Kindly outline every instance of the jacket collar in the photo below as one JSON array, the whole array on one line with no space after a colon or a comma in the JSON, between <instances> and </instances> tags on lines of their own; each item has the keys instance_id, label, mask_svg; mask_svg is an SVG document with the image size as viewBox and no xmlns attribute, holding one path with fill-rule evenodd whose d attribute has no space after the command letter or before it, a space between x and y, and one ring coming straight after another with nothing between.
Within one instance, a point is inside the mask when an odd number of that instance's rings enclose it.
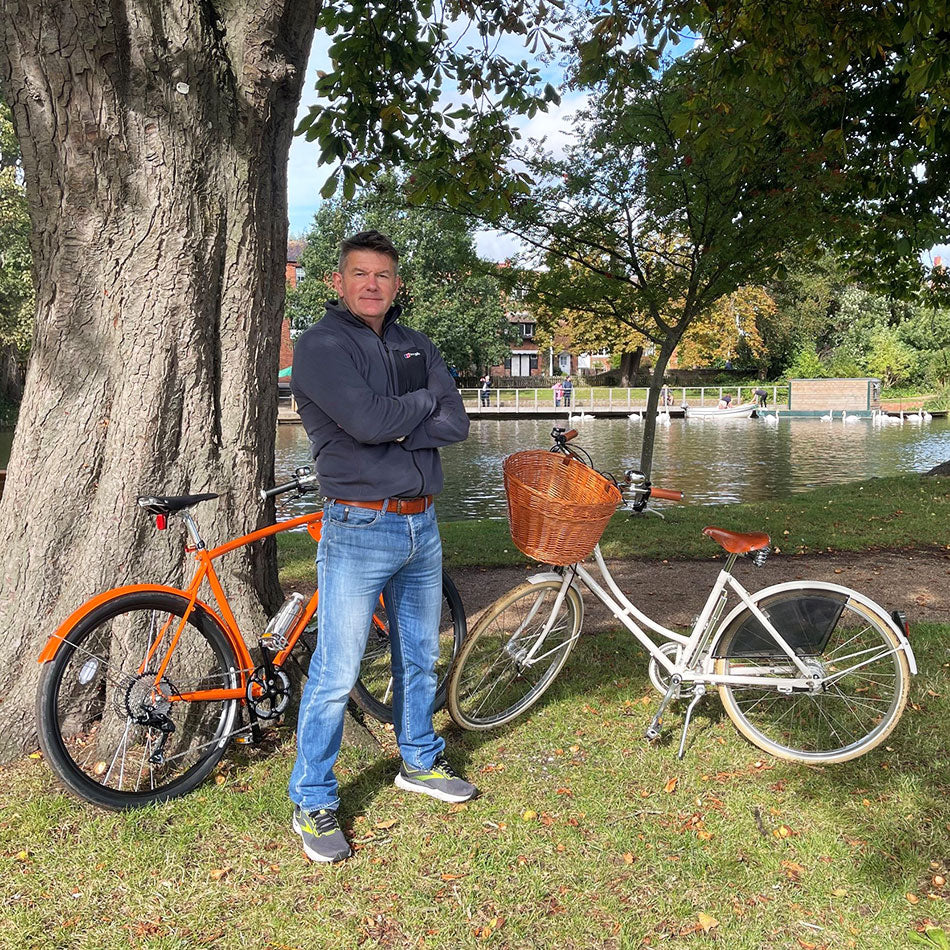
<instances>
[{"instance_id":1,"label":"jacket collar","mask_svg":"<svg viewBox=\"0 0 950 950\"><path fill-rule=\"evenodd\" d=\"M334 299L326 302L325 306L327 314L335 316L353 325L364 327L368 326L365 322L356 316L344 305L338 300ZM383 331L392 323L396 321L401 314L402 310L400 305L394 304L385 315L382 327Z\"/></svg>"}]
</instances>

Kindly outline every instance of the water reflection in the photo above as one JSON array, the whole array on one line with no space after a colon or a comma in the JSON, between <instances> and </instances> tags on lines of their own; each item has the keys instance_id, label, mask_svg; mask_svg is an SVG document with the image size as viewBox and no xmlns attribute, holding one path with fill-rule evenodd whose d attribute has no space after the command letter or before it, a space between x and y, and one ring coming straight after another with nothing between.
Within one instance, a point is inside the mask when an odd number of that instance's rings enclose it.
<instances>
[{"instance_id":1,"label":"water reflection","mask_svg":"<svg viewBox=\"0 0 950 950\"><path fill-rule=\"evenodd\" d=\"M870 421L824 423L817 419L783 419L771 426L760 420L675 420L657 429L653 476L656 483L684 490L693 505L761 500L807 490L816 486L929 469L950 457L950 423L944 418L922 425L873 426ZM493 517L504 518L506 513L501 473L502 458L517 450L549 446L550 420L473 420L468 441L442 451L446 485L438 504L441 520ZM643 426L638 420L595 420L581 422L578 442L590 452L598 468L619 473L638 464ZM302 426L286 425L278 429L276 467L278 482L298 465L309 464L309 444ZM288 502L281 512L286 516L312 508L313 502Z\"/></svg>"}]
</instances>

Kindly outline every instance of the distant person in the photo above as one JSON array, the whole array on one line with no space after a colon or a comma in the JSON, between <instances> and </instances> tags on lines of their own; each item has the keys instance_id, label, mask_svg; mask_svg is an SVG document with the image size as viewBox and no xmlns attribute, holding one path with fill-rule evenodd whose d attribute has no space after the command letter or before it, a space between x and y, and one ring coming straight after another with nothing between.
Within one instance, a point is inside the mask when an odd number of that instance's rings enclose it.
<instances>
[{"instance_id":1,"label":"distant person","mask_svg":"<svg viewBox=\"0 0 950 950\"><path fill-rule=\"evenodd\" d=\"M552 387L554 402L556 408L561 406L563 391L563 387L561 381L558 379Z\"/></svg>"},{"instance_id":2,"label":"distant person","mask_svg":"<svg viewBox=\"0 0 950 950\"><path fill-rule=\"evenodd\" d=\"M481 386L479 391L481 407L488 407L490 402L490 395L491 383L490 376L486 374L485 376L480 379Z\"/></svg>"},{"instance_id":3,"label":"distant person","mask_svg":"<svg viewBox=\"0 0 950 950\"><path fill-rule=\"evenodd\" d=\"M571 377L567 375L562 385L562 393L565 407L571 407L571 398L573 387Z\"/></svg>"},{"instance_id":4,"label":"distant person","mask_svg":"<svg viewBox=\"0 0 950 950\"><path fill-rule=\"evenodd\" d=\"M720 399L718 405L718 409L728 409L730 406L732 398L730 394L723 394Z\"/></svg>"},{"instance_id":5,"label":"distant person","mask_svg":"<svg viewBox=\"0 0 950 950\"><path fill-rule=\"evenodd\" d=\"M457 388L459 388L459 377L460 375L458 369L453 365L448 368L449 373L453 380Z\"/></svg>"},{"instance_id":6,"label":"distant person","mask_svg":"<svg viewBox=\"0 0 950 950\"><path fill-rule=\"evenodd\" d=\"M767 391L762 388L756 388L754 391L755 401L758 407L762 408L766 408L768 395Z\"/></svg>"},{"instance_id":7,"label":"distant person","mask_svg":"<svg viewBox=\"0 0 950 950\"><path fill-rule=\"evenodd\" d=\"M664 384L661 389L660 394L660 404L663 406L673 406L673 397L670 388L667 384Z\"/></svg>"}]
</instances>

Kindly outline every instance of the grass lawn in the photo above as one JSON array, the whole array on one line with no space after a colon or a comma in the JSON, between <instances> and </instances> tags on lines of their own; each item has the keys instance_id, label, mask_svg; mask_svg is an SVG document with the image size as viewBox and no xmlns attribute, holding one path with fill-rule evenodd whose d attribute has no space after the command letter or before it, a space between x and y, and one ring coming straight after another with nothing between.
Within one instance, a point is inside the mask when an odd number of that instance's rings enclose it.
<instances>
[{"instance_id":1,"label":"grass lawn","mask_svg":"<svg viewBox=\"0 0 950 950\"><path fill-rule=\"evenodd\" d=\"M711 524L735 530L761 530L770 533L775 547L789 554L928 546L950 547L950 478L905 475L827 487L775 501L732 505L696 506L663 502L654 503L664 518L616 513L605 533L601 545L607 557L676 558L710 558L718 549L700 534L704 526ZM450 569L478 566L524 565L529 561L513 546L505 519L441 523L445 561ZM313 580L315 545L305 531L278 536L283 578L288 581Z\"/></svg>"},{"instance_id":2,"label":"grass lawn","mask_svg":"<svg viewBox=\"0 0 950 950\"><path fill-rule=\"evenodd\" d=\"M946 947L950 921L950 761L947 698L950 693L950 624L917 625L910 630L921 672L912 685L910 705L886 747L847 765L812 769L771 760L741 740L713 696L696 711L685 761L675 759L683 708L673 709L664 738L650 747L641 738L658 698L646 678L644 653L623 633L584 637L556 683L528 716L494 733L460 733L442 713L437 719L456 764L483 788L479 800L452 807L399 791L391 785L398 765L392 733L373 725L382 747L374 756L346 748L339 762L343 823L358 853L339 867L310 865L291 832L286 787L295 749L289 725L272 731L267 748L231 754L211 781L183 800L128 814L104 813L60 794L42 760L30 757L4 770L0 787L0 948L268 948L272 950L369 947L637 948L641 947L810 948ZM792 548L947 543L948 480L891 479L793 498L782 504L672 511L668 521L617 519L607 541L619 551L671 553L704 523L766 528ZM453 565L496 562L510 553L493 523L445 531Z\"/></svg>"}]
</instances>

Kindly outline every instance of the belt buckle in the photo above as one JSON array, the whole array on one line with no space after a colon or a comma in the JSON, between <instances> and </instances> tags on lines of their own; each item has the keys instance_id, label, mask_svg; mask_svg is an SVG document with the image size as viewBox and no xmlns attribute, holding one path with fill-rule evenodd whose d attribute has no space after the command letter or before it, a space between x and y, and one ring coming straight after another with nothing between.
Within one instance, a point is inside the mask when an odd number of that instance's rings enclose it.
<instances>
[{"instance_id":1,"label":"belt buckle","mask_svg":"<svg viewBox=\"0 0 950 950\"><path fill-rule=\"evenodd\" d=\"M395 513L400 515L404 514L402 506L404 499L400 498L395 499L396 503Z\"/></svg>"}]
</instances>

